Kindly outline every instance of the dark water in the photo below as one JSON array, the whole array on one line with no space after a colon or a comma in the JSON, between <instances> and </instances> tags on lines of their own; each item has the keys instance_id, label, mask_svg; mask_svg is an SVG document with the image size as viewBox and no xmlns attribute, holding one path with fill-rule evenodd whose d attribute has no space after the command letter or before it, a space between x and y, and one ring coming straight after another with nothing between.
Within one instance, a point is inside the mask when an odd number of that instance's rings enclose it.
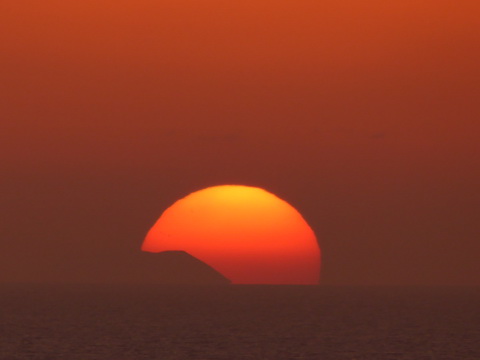
<instances>
[{"instance_id":1,"label":"dark water","mask_svg":"<svg viewBox=\"0 0 480 360\"><path fill-rule=\"evenodd\" d=\"M116 359L349 359L439 359L480 360L480 288L344 288L289 286L174 287L156 286L2 286L0 295L0 359Z\"/></svg>"}]
</instances>

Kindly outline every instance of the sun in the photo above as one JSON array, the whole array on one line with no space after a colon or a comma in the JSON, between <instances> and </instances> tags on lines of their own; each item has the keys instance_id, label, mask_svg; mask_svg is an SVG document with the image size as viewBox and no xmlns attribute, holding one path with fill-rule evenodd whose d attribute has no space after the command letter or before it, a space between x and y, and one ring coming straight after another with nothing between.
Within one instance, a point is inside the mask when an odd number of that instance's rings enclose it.
<instances>
[{"instance_id":1,"label":"sun","mask_svg":"<svg viewBox=\"0 0 480 360\"><path fill-rule=\"evenodd\" d=\"M148 233L142 245L142 251L159 252L173 250L183 250L214 268L235 284L317 284L319 280L320 266L320 250L315 234L298 211L285 201L261 188L239 185L221 185L207 188L193 193L177 201L164 212Z\"/></svg>"}]
</instances>

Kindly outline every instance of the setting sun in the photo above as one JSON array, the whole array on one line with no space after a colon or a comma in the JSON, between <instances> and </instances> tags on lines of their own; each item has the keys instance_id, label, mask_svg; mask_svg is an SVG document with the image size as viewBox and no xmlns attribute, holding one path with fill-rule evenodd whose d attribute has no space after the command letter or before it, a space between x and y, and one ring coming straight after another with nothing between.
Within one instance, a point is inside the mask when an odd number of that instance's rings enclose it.
<instances>
[{"instance_id":1,"label":"setting sun","mask_svg":"<svg viewBox=\"0 0 480 360\"><path fill-rule=\"evenodd\" d=\"M320 250L314 233L298 211L286 202L274 195L260 188L236 185L225 185L212 187L195 192L176 202L164 212L148 233L142 246L142 251L157 252L172 250L183 250L209 265L237 284L317 284L319 279Z\"/></svg>"}]
</instances>

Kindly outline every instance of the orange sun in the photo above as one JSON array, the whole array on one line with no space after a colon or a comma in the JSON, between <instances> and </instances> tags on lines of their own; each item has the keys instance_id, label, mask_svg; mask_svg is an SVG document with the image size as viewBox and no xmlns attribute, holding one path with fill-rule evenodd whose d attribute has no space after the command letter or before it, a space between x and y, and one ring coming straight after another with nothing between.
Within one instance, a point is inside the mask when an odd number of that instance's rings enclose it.
<instances>
[{"instance_id":1,"label":"orange sun","mask_svg":"<svg viewBox=\"0 0 480 360\"><path fill-rule=\"evenodd\" d=\"M195 192L176 202L165 211L147 234L142 246L142 251L157 252L172 250L183 250L214 268L235 284L317 284L319 279L320 251L315 235L299 212L286 202L261 188L236 185L225 185L212 187Z\"/></svg>"}]
</instances>

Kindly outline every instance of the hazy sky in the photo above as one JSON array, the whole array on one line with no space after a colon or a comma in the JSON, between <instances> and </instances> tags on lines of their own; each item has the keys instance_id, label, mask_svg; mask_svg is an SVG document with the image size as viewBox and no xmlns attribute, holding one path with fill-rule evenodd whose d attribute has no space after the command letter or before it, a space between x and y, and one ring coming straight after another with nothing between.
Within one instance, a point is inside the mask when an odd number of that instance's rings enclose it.
<instances>
[{"instance_id":1,"label":"hazy sky","mask_svg":"<svg viewBox=\"0 0 480 360\"><path fill-rule=\"evenodd\" d=\"M290 202L303 214L319 237L323 255L322 284L480 284L480 21L480 1L333 0L243 1L209 0L72 0L4 0L0 2L0 281L121 281L140 262L135 256L147 231L166 207L182 196L207 186L229 183L261 186Z\"/></svg>"}]
</instances>

